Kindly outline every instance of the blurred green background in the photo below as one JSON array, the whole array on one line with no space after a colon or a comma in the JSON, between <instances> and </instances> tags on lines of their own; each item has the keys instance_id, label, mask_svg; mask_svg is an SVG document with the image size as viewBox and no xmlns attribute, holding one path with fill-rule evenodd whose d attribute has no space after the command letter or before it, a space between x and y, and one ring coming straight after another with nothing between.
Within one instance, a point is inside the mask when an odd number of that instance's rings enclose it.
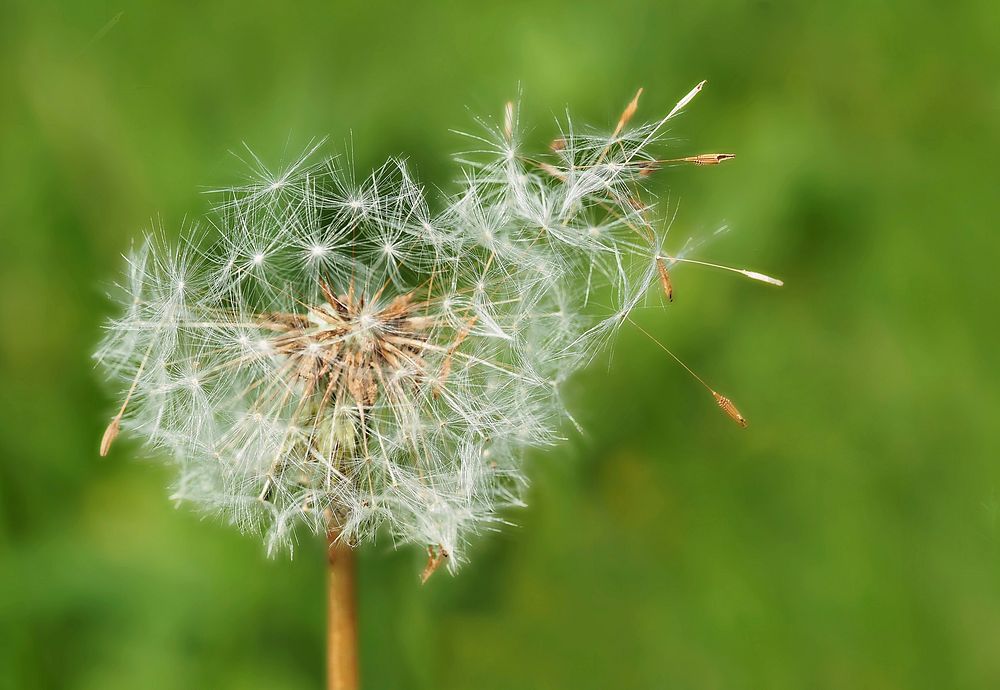
<instances>
[{"instance_id":1,"label":"blurred green background","mask_svg":"<svg viewBox=\"0 0 1000 690\"><path fill-rule=\"evenodd\" d=\"M96 445L114 405L88 360L109 307L101 286L116 275L129 240L154 217L173 230L207 209L203 188L239 181L244 171L230 152L246 141L271 162L287 161L314 136L331 135L334 149L353 131L357 165L362 171L390 154L407 153L425 181L447 186L456 175L447 155L466 144L447 130L473 127L470 113L495 114L520 85L533 141L543 145L553 134L552 118L570 104L577 119L610 127L638 85L646 88L640 115L661 114L701 78L710 83L674 128L678 154L734 150L739 159L719 168L674 168L656 182L682 202L674 241L728 224L734 231L703 248L701 256L781 275L788 286L779 291L703 270L676 270L677 304L636 317L739 405L753 424L744 433L718 413L709 397L646 338L626 330L612 353L573 383L569 402L588 432L533 460L530 508L510 516L520 526L478 541L463 572L417 583L424 555L379 544L361 553L362 670L365 688L845 688L1000 688L1000 364L997 357L1000 106L1000 6L993 0L948 3L666 1L449 3L330 2L50 3L13 0L0 11L0 688L320 688L324 669L324 564L322 543L304 538L293 560L268 561L259 543L167 501L168 470L136 459L131 441L100 460Z\"/></svg>"}]
</instances>

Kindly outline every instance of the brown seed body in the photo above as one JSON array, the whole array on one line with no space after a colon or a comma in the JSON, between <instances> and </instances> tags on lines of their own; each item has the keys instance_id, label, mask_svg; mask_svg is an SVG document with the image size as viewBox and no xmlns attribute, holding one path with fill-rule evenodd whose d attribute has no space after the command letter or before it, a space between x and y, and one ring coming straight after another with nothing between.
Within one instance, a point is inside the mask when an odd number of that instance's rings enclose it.
<instances>
[{"instance_id":1,"label":"brown seed body","mask_svg":"<svg viewBox=\"0 0 1000 690\"><path fill-rule=\"evenodd\" d=\"M428 560L421 574L421 584L425 584L426 582L449 556L447 551L443 546L439 545L437 547L431 546L428 547Z\"/></svg>"},{"instance_id":2,"label":"brown seed body","mask_svg":"<svg viewBox=\"0 0 1000 690\"><path fill-rule=\"evenodd\" d=\"M712 394L721 409L742 428L747 428L749 423L747 419L742 415L732 402L732 401L716 392L713 391Z\"/></svg>"},{"instance_id":3,"label":"brown seed body","mask_svg":"<svg viewBox=\"0 0 1000 690\"><path fill-rule=\"evenodd\" d=\"M664 259L658 256L656 263L663 292L669 302L673 303L673 292L672 283Z\"/></svg>"},{"instance_id":4,"label":"brown seed body","mask_svg":"<svg viewBox=\"0 0 1000 690\"><path fill-rule=\"evenodd\" d=\"M618 136L637 111L639 98L643 92L643 88L639 88L633 99L629 103L621 115L613 134L612 135L612 139Z\"/></svg>"},{"instance_id":5,"label":"brown seed body","mask_svg":"<svg viewBox=\"0 0 1000 690\"><path fill-rule=\"evenodd\" d=\"M683 158L682 161L692 163L698 165L716 165L735 158L735 154L725 153L714 153L710 154L702 154Z\"/></svg>"},{"instance_id":6,"label":"brown seed body","mask_svg":"<svg viewBox=\"0 0 1000 690\"><path fill-rule=\"evenodd\" d=\"M107 455L113 442L116 438L120 431L120 417L116 416L108 426L103 435L100 446L100 454L102 457Z\"/></svg>"}]
</instances>

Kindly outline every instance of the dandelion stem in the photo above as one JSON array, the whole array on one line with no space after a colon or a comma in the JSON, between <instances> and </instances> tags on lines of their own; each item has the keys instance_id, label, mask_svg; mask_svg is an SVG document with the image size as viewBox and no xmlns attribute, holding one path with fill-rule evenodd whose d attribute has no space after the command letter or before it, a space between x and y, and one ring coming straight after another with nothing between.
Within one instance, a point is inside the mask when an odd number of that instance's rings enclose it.
<instances>
[{"instance_id":1,"label":"dandelion stem","mask_svg":"<svg viewBox=\"0 0 1000 690\"><path fill-rule=\"evenodd\" d=\"M328 611L327 690L357 690L359 686L358 679L357 625L355 570L355 561L353 548L338 537L337 531L328 533Z\"/></svg>"}]
</instances>

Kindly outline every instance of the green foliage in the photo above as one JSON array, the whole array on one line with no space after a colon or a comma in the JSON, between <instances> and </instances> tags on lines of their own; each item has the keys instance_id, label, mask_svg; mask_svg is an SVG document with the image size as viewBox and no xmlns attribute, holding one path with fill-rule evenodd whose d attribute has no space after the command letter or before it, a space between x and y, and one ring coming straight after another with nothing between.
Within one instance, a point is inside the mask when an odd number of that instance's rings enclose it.
<instances>
[{"instance_id":1,"label":"green foliage","mask_svg":"<svg viewBox=\"0 0 1000 690\"><path fill-rule=\"evenodd\" d=\"M542 122L571 102L578 120L613 122L638 85L646 87L640 114L660 113L702 77L710 84L675 128L680 154L735 150L739 158L723 167L670 170L659 179L681 202L674 242L727 223L735 230L703 250L713 258L774 272L788 282L779 293L721 274L677 268L675 305L643 311L640 321L739 405L752 427L742 432L654 344L627 330L611 356L576 381L572 403L589 435L534 461L531 509L511 516L520 526L479 542L458 579L439 574L420 588L421 555L381 544L362 553L363 674L370 688L992 688L1000 685L1000 483L995 262L1000 181L989 155L1000 146L996 2L970 0L943 8L934 4L677 2L333 3L41 3L16 0L0 8L0 381L0 688L305 688L321 686L324 623L322 545L306 539L291 562L266 560L257 541L168 504L165 471L135 460L127 442L100 460L96 446L113 407L88 360L108 305L99 286L120 267L119 254L154 214L169 228L208 206L197 185L230 185L243 166L225 153L246 141L270 161L295 155L313 135L353 133L359 170L398 152L408 154L424 180L447 186L445 153L465 145L447 129L469 127L471 110L494 113L522 85L525 121ZM532 133L543 144L555 130Z\"/></svg>"}]
</instances>

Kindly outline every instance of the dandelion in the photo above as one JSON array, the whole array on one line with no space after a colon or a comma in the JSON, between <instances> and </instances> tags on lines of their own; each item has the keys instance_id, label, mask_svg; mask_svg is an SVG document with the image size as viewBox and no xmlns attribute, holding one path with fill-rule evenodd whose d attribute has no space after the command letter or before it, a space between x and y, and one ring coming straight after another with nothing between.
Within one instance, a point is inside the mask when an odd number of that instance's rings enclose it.
<instances>
[{"instance_id":1,"label":"dandelion","mask_svg":"<svg viewBox=\"0 0 1000 690\"><path fill-rule=\"evenodd\" d=\"M714 267L780 286L768 275L665 253L666 231L653 218L658 206L642 184L653 167L672 160L711 166L733 156L722 153L664 160L653 155L667 125L702 90L701 82L662 119L634 126L641 88L609 134L576 130L568 120L544 155L524 151L516 102L506 103L499 121L481 120L482 131L468 135L474 149L460 156L462 181L456 194L432 200L403 160L392 160L361 180L341 158L318 158L317 145L276 173L250 153L251 180L245 185L218 191L214 213L204 226L186 228L176 246L152 230L129 253L118 291L122 313L109 322L96 359L122 390L121 404L99 445L106 455L120 432L140 439L178 468L173 497L222 515L242 530L263 534L269 553L292 549L297 525L331 540L331 675L348 688L357 680L345 638L354 626L349 604L351 549L380 535L428 550L424 581L443 565L453 572L466 559L470 536L502 527L505 509L524 504L523 456L529 449L554 444L568 415L559 388L578 369L585 366L656 286L672 301L671 267L683 263ZM747 422L728 399L709 389L724 412L744 427Z\"/></svg>"}]
</instances>

